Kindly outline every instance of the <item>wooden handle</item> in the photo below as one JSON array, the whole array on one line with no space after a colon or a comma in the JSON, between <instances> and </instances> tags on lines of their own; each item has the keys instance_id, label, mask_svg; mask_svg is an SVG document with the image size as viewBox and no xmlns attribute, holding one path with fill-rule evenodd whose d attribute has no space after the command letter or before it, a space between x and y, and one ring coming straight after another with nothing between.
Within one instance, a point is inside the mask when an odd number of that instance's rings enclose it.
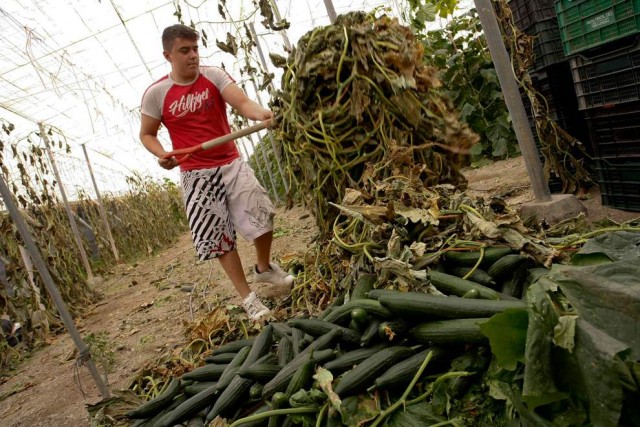
<instances>
[{"instance_id":1,"label":"wooden handle","mask_svg":"<svg viewBox=\"0 0 640 427\"><path fill-rule=\"evenodd\" d=\"M201 144L201 149L206 150L211 148L233 140L239 138L243 137L261 130L267 128L271 121L267 120L268 121L261 122L247 128L242 129L231 133L208 141Z\"/></svg>"}]
</instances>

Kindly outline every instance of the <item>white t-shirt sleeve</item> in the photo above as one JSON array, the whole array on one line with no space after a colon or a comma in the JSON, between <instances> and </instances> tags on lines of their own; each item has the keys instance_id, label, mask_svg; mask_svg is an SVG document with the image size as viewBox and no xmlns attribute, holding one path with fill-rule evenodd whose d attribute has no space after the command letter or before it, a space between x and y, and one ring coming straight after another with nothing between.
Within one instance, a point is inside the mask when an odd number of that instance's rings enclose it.
<instances>
[{"instance_id":1,"label":"white t-shirt sleeve","mask_svg":"<svg viewBox=\"0 0 640 427\"><path fill-rule=\"evenodd\" d=\"M157 85L153 85L144 94L142 99L141 108L141 113L161 121L162 115L162 109L161 90L157 90L159 89Z\"/></svg>"},{"instance_id":2,"label":"white t-shirt sleeve","mask_svg":"<svg viewBox=\"0 0 640 427\"><path fill-rule=\"evenodd\" d=\"M222 69L217 67L203 67L202 69L203 75L215 85L220 93L230 84L236 81L226 72Z\"/></svg>"}]
</instances>

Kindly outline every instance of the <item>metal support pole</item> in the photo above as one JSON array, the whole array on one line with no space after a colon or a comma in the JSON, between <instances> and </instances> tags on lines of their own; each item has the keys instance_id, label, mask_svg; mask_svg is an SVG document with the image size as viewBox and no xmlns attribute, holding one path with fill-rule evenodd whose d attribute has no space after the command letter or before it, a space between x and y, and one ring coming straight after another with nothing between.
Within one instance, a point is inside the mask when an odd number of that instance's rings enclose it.
<instances>
[{"instance_id":1,"label":"metal support pole","mask_svg":"<svg viewBox=\"0 0 640 427\"><path fill-rule=\"evenodd\" d=\"M249 23L249 27L252 37L257 49L259 55L260 61L265 72L268 72L268 68L269 68L262 50L261 44L258 38L257 33L255 30L255 27L253 23ZM272 90L274 89L273 83L270 81L269 85ZM258 91L254 81L254 86L256 89L256 94ZM252 76L253 78L253 73Z\"/></svg>"},{"instance_id":2,"label":"metal support pole","mask_svg":"<svg viewBox=\"0 0 640 427\"><path fill-rule=\"evenodd\" d=\"M281 30L283 31L279 31L279 32L282 36L286 48L290 53L292 49L292 46L288 37L286 30ZM270 0L273 9L277 20L280 22L282 21L282 18L275 0Z\"/></svg>"},{"instance_id":3,"label":"metal support pole","mask_svg":"<svg viewBox=\"0 0 640 427\"><path fill-rule=\"evenodd\" d=\"M89 281L93 280L93 275L88 258L83 245L76 222L71 210L63 184L58 171L54 156L50 148L50 144L43 124L38 122L41 136L44 142L49 159L62 196L66 212L68 216L76 244L80 253Z\"/></svg>"},{"instance_id":4,"label":"metal support pole","mask_svg":"<svg viewBox=\"0 0 640 427\"><path fill-rule=\"evenodd\" d=\"M534 195L539 202L546 202L551 200L548 184L544 178L542 166L529 124L512 67L510 59L503 41L502 36L491 0L474 0L475 4L499 80L508 110L511 116L519 145L531 183Z\"/></svg>"},{"instance_id":5,"label":"metal support pole","mask_svg":"<svg viewBox=\"0 0 640 427\"><path fill-rule=\"evenodd\" d=\"M54 303L66 328L69 332L78 350L80 359L85 363L98 388L99 391L103 398L108 398L110 394L107 386L102 377L99 373L88 349L81 337L63 300L30 233L27 228L26 224L20 214L2 174L0 172L0 194L6 206L37 269L44 283L46 288Z\"/></svg>"},{"instance_id":6,"label":"metal support pole","mask_svg":"<svg viewBox=\"0 0 640 427\"><path fill-rule=\"evenodd\" d=\"M275 185L275 181L273 177L266 152L262 143L262 140L258 132L258 136L260 144L261 151L267 172L270 179L271 187L274 194L278 201L282 201L280 196ZM256 147L252 135L247 135L251 145L255 156L256 154Z\"/></svg>"},{"instance_id":7,"label":"metal support pole","mask_svg":"<svg viewBox=\"0 0 640 427\"><path fill-rule=\"evenodd\" d=\"M98 186L97 185L89 157L86 148L86 144L82 144L82 148L92 181L98 204L99 208L99 212L109 240L112 252L115 258L116 262L120 260L118 251L115 243L104 207Z\"/></svg>"},{"instance_id":8,"label":"metal support pole","mask_svg":"<svg viewBox=\"0 0 640 427\"><path fill-rule=\"evenodd\" d=\"M256 161L255 163L257 171L259 175L261 184L265 187L267 186L268 178L264 173L264 172L261 167L259 162ZM246 160L248 162L249 162L250 156L248 151L244 143L240 143L239 140L236 140L236 146L241 146L241 147L245 154ZM273 190L273 184L271 184L272 188ZM255 149L254 147L254 151L255 153Z\"/></svg>"},{"instance_id":9,"label":"metal support pole","mask_svg":"<svg viewBox=\"0 0 640 427\"><path fill-rule=\"evenodd\" d=\"M337 15L333 5L332 0L324 0L324 3L331 23L332 25L335 21L337 17Z\"/></svg>"},{"instance_id":10,"label":"metal support pole","mask_svg":"<svg viewBox=\"0 0 640 427\"><path fill-rule=\"evenodd\" d=\"M284 171L282 166L280 157L278 154L273 134L269 128L267 131L271 145L281 178L286 192L289 193L289 187L286 179L285 178ZM268 71L268 64L267 64L253 23L249 23L249 28L257 48L264 71ZM255 75L251 72L251 79L256 95L257 100L260 105L263 105L255 79ZM272 90L274 89L273 84L270 83Z\"/></svg>"}]
</instances>

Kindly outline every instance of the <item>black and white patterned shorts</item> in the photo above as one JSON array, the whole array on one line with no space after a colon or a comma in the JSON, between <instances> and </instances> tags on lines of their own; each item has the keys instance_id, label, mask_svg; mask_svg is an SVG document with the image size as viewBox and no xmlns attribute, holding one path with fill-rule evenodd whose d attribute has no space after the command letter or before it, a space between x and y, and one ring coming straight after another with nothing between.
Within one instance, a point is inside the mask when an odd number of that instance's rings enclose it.
<instances>
[{"instance_id":1,"label":"black and white patterned shorts","mask_svg":"<svg viewBox=\"0 0 640 427\"><path fill-rule=\"evenodd\" d=\"M236 248L236 231L246 239L252 241L273 229L274 207L267 193L257 180L253 171L243 159L237 159L228 165L215 168L181 172L181 183L187 216L197 254L200 260L216 258Z\"/></svg>"}]
</instances>

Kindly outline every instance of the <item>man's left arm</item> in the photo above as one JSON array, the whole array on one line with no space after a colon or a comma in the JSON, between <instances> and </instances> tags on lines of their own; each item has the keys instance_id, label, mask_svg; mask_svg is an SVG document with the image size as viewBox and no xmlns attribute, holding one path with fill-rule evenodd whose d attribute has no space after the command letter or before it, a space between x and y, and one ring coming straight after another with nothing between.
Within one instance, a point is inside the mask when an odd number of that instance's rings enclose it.
<instances>
[{"instance_id":1,"label":"man's left arm","mask_svg":"<svg viewBox=\"0 0 640 427\"><path fill-rule=\"evenodd\" d=\"M272 111L264 108L257 103L247 97L247 95L234 83L229 83L224 89L221 94L224 100L232 107L237 110L239 114L250 120L263 121L271 119L273 115Z\"/></svg>"}]
</instances>

